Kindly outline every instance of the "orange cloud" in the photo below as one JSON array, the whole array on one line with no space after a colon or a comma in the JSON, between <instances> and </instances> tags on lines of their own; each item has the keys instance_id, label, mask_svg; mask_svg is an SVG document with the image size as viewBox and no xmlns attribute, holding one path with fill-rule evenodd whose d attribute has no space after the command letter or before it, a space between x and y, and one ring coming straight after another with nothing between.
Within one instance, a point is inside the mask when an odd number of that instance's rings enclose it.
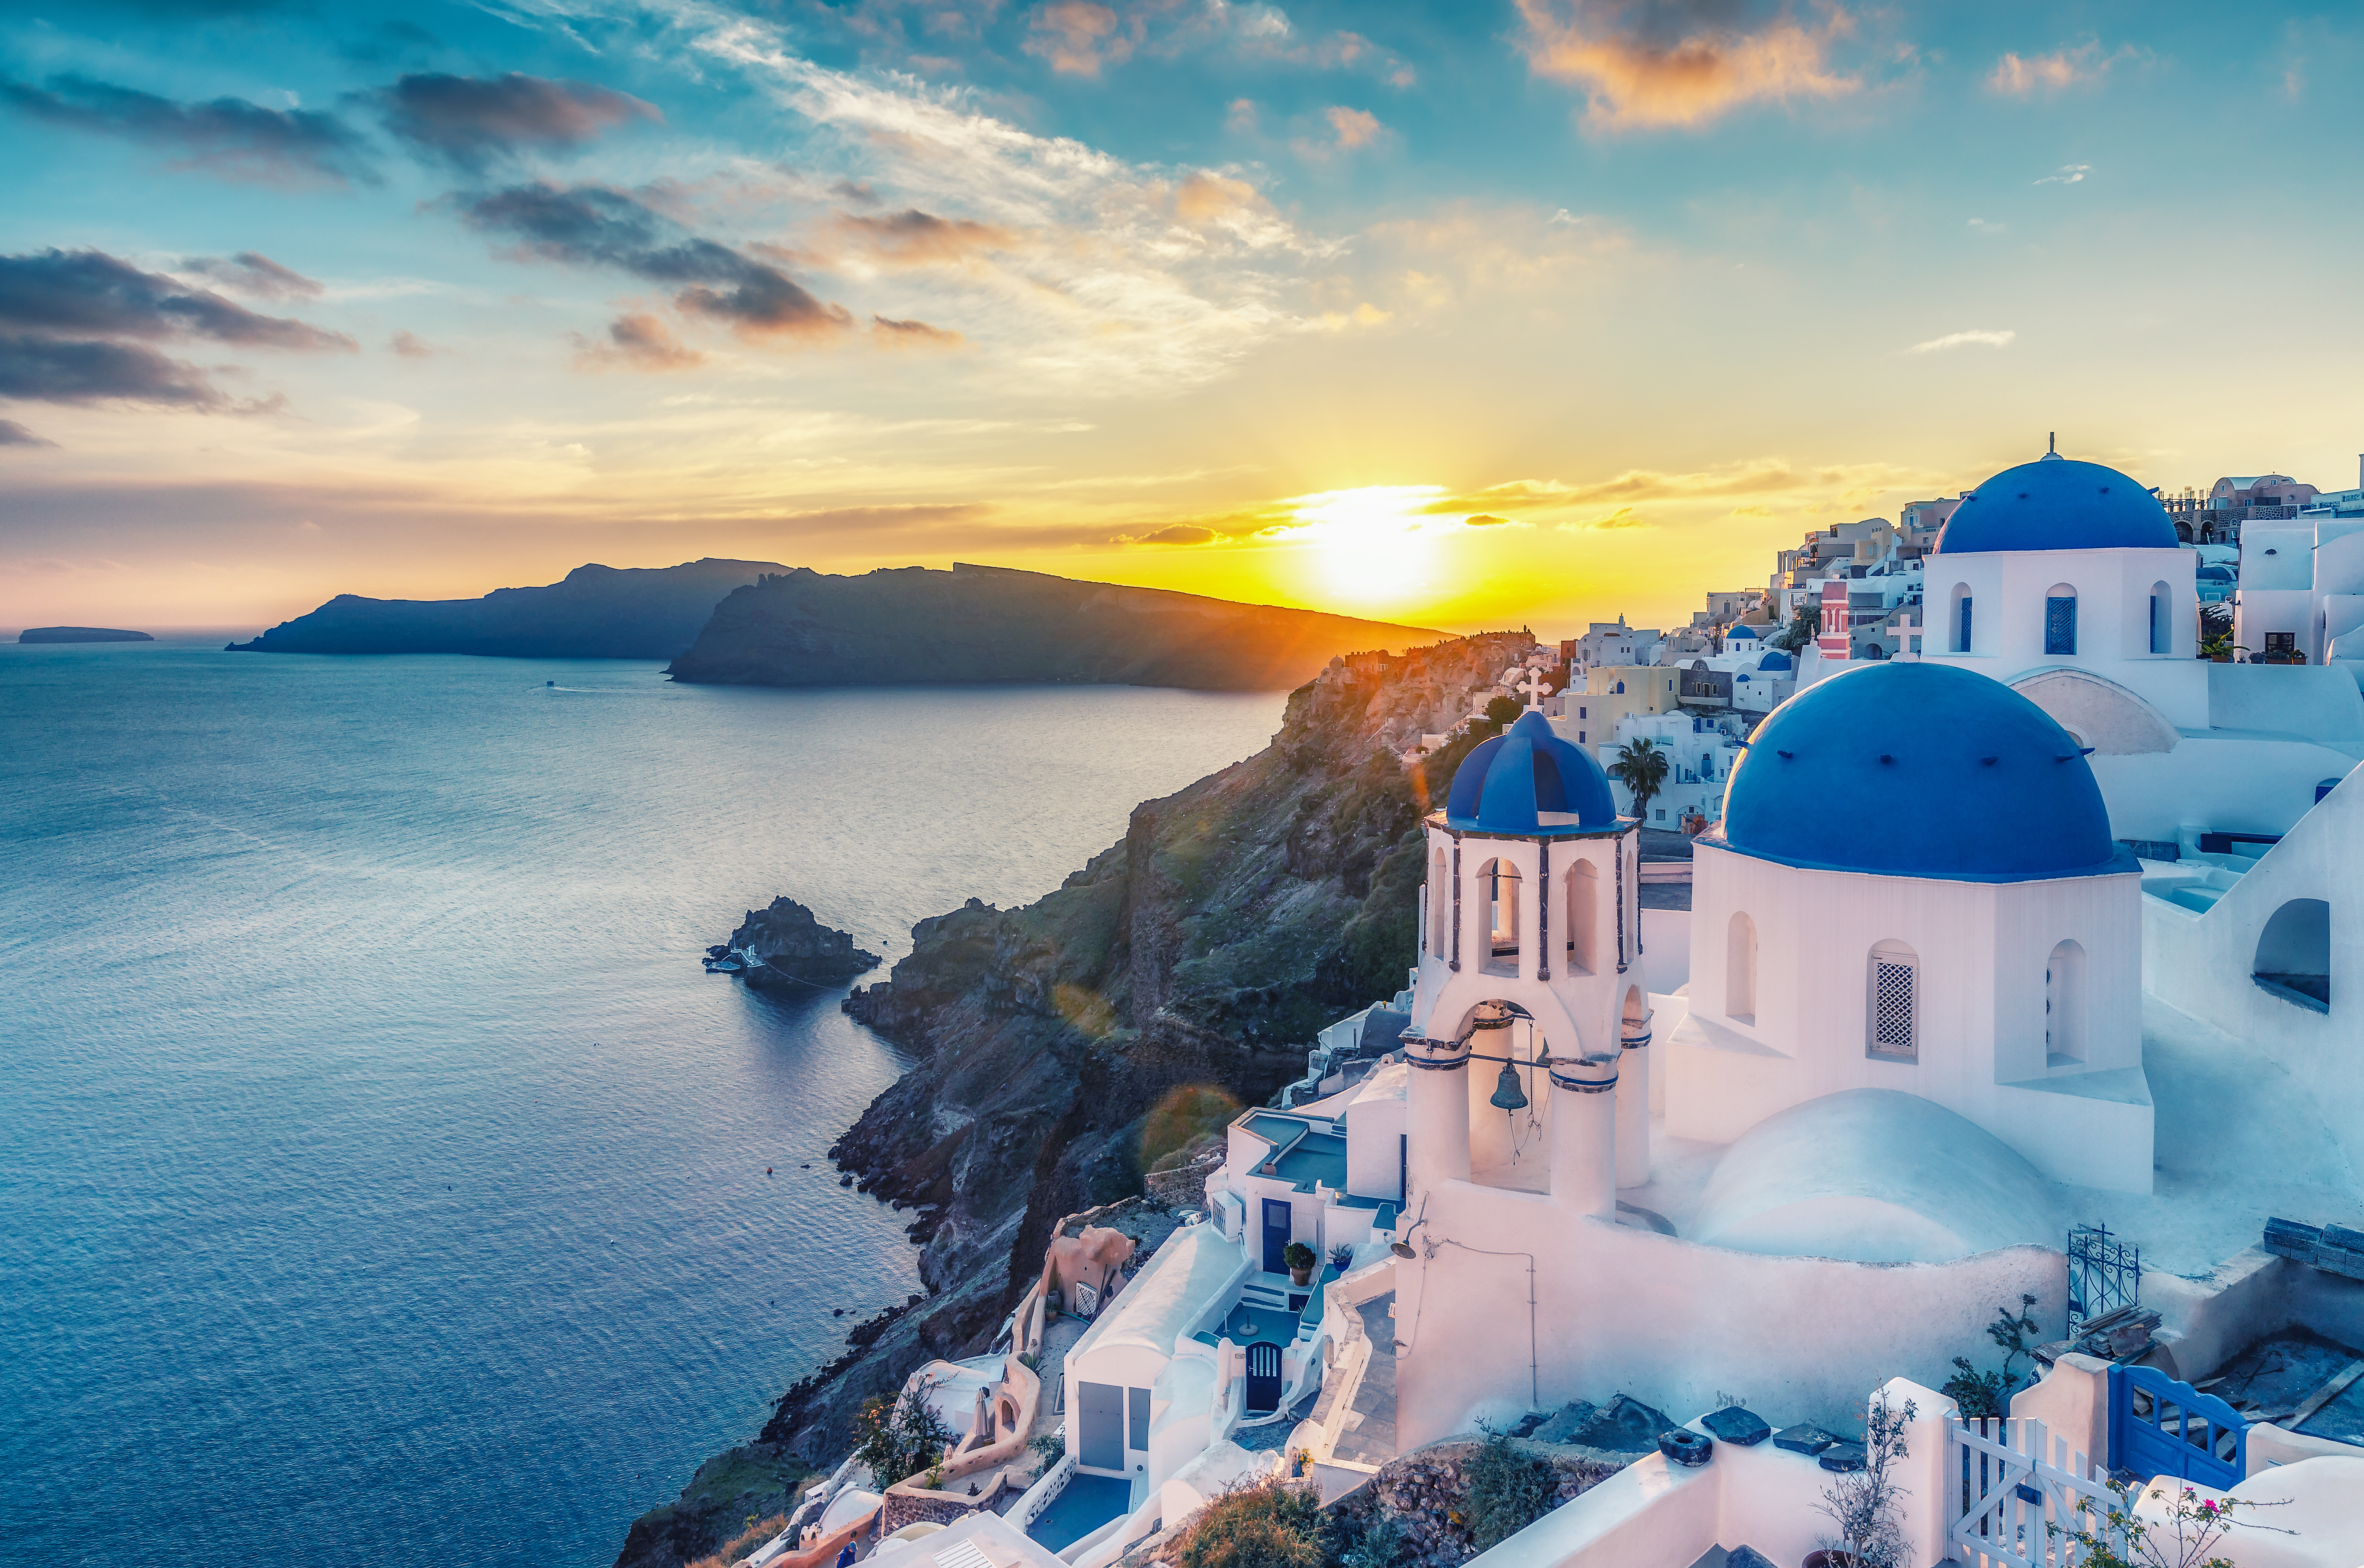
<instances>
[{"instance_id":1,"label":"orange cloud","mask_svg":"<svg viewBox=\"0 0 2364 1568\"><path fill-rule=\"evenodd\" d=\"M1516 0L1528 34L1523 45L1533 72L1583 88L1589 96L1586 125L1599 130L1697 126L1752 102L1839 97L1858 90L1861 79L1834 71L1827 59L1833 43L1853 32L1853 17L1832 5L1818 26L1808 27L1785 15L1754 30L1733 26L1713 14L1720 6L1650 4L1643 0Z\"/></svg>"},{"instance_id":2,"label":"orange cloud","mask_svg":"<svg viewBox=\"0 0 2364 1568\"><path fill-rule=\"evenodd\" d=\"M597 370L618 368L651 372L686 370L704 363L705 355L680 343L660 317L646 312L629 312L609 324L607 341L601 342L576 335L578 369Z\"/></svg>"},{"instance_id":3,"label":"orange cloud","mask_svg":"<svg viewBox=\"0 0 2364 1568\"><path fill-rule=\"evenodd\" d=\"M1114 8L1091 0L1056 0L1035 10L1031 19L1032 34L1023 45L1024 51L1047 61L1055 72L1097 77L1104 66L1121 63L1132 55L1137 39L1120 30L1120 19Z\"/></svg>"},{"instance_id":4,"label":"orange cloud","mask_svg":"<svg viewBox=\"0 0 2364 1568\"><path fill-rule=\"evenodd\" d=\"M983 253L1010 249L1020 241L1017 232L999 226L962 219L947 219L913 207L885 217L841 214L832 221L832 230L872 259L898 266L947 265L965 262Z\"/></svg>"},{"instance_id":5,"label":"orange cloud","mask_svg":"<svg viewBox=\"0 0 2364 1568\"><path fill-rule=\"evenodd\" d=\"M1988 89L1998 94L2025 97L2039 90L2054 92L2100 79L2120 60L2134 52L2127 47L2108 57L2102 57L2098 40L2089 40L2084 44L2048 54L2024 56L2010 51L2002 55L1987 79Z\"/></svg>"},{"instance_id":6,"label":"orange cloud","mask_svg":"<svg viewBox=\"0 0 2364 1568\"><path fill-rule=\"evenodd\" d=\"M1377 139L1383 128L1376 116L1368 112L1343 106L1331 106L1325 114L1335 133L1340 150L1352 150L1369 144Z\"/></svg>"},{"instance_id":7,"label":"orange cloud","mask_svg":"<svg viewBox=\"0 0 2364 1568\"><path fill-rule=\"evenodd\" d=\"M957 348L966 341L961 333L913 319L895 319L874 314L872 330L873 340L881 348Z\"/></svg>"}]
</instances>

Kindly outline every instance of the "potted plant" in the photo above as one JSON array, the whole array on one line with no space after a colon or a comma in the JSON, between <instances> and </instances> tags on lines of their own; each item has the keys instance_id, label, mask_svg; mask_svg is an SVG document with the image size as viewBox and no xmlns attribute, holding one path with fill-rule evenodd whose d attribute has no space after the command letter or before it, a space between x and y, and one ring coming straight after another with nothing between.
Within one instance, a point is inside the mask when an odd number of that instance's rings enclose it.
<instances>
[{"instance_id":1,"label":"potted plant","mask_svg":"<svg viewBox=\"0 0 2364 1568\"><path fill-rule=\"evenodd\" d=\"M1317 1255L1310 1246L1300 1241L1291 1241L1284 1251L1284 1260L1295 1285L1305 1285L1309 1284L1310 1272L1317 1260Z\"/></svg>"},{"instance_id":2,"label":"potted plant","mask_svg":"<svg viewBox=\"0 0 2364 1568\"><path fill-rule=\"evenodd\" d=\"M1353 1266L1354 1248L1350 1243L1340 1243L1332 1247L1329 1257L1329 1265L1342 1276Z\"/></svg>"},{"instance_id":3,"label":"potted plant","mask_svg":"<svg viewBox=\"0 0 2364 1568\"><path fill-rule=\"evenodd\" d=\"M1837 1472L1824 1490L1818 1508L1838 1526L1837 1537L1824 1537L1822 1549L1806 1556L1803 1568L1909 1568L1901 1499L1906 1492L1895 1483L1894 1472L1907 1454L1906 1429L1918 1412L1910 1400L1899 1409L1890 1409L1883 1391L1868 1414L1861 1468Z\"/></svg>"}]
</instances>

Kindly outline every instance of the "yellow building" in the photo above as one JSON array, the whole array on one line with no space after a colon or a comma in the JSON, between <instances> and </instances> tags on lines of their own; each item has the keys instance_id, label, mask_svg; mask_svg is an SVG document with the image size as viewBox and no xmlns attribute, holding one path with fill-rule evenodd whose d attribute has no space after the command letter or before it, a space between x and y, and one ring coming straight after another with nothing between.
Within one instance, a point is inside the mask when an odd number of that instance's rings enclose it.
<instances>
[{"instance_id":1,"label":"yellow building","mask_svg":"<svg viewBox=\"0 0 2364 1568\"><path fill-rule=\"evenodd\" d=\"M1614 740L1619 719L1631 714L1655 714L1672 711L1680 706L1678 692L1679 670L1666 667L1620 665L1597 667L1588 671L1585 691L1567 693L1564 717L1551 720L1556 731L1565 740L1598 752L1597 748Z\"/></svg>"}]
</instances>

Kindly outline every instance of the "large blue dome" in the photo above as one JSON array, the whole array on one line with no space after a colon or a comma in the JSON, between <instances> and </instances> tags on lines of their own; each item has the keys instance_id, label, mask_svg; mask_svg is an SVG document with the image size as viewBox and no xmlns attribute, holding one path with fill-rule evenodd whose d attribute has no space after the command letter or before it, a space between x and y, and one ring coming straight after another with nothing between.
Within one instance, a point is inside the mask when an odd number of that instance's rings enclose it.
<instances>
[{"instance_id":1,"label":"large blue dome","mask_svg":"<svg viewBox=\"0 0 2364 1568\"><path fill-rule=\"evenodd\" d=\"M2019 693L1985 675L1942 663L1890 662L1867 664L1817 683L1781 706L1761 725L1728 783L1723 823L1707 840L1757 858L1806 868L1968 881L2006 882L2098 873L2121 861L2100 790L2075 740L2053 718Z\"/></svg>"},{"instance_id":2,"label":"large blue dome","mask_svg":"<svg viewBox=\"0 0 2364 1568\"><path fill-rule=\"evenodd\" d=\"M1527 835L1593 831L1614 828L1619 819L1609 781L1600 763L1588 751L1559 738L1541 713L1528 711L1503 734L1476 746L1460 765L1451 784L1446 808L1447 826L1466 830ZM1561 819L1546 825L1544 815L1555 815Z\"/></svg>"},{"instance_id":3,"label":"large blue dome","mask_svg":"<svg viewBox=\"0 0 2364 1568\"><path fill-rule=\"evenodd\" d=\"M2172 523L2156 497L2129 476L2104 465L2050 456L2006 470L1979 485L1950 516L1937 547L1940 553L2128 548L2175 549L2180 544Z\"/></svg>"}]
</instances>

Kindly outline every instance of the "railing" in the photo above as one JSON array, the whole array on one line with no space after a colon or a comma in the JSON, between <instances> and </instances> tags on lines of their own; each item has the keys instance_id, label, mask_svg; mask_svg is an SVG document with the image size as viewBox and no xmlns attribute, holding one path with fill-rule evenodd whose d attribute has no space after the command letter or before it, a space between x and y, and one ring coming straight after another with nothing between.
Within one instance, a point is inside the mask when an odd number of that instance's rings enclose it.
<instances>
[{"instance_id":1,"label":"railing","mask_svg":"<svg viewBox=\"0 0 2364 1568\"><path fill-rule=\"evenodd\" d=\"M2138 1302L2141 1269L2138 1249L2113 1241L2106 1227L2073 1226L2068 1240L2069 1281L2067 1326L2069 1338L2076 1338L2082 1324Z\"/></svg>"},{"instance_id":2,"label":"railing","mask_svg":"<svg viewBox=\"0 0 2364 1568\"><path fill-rule=\"evenodd\" d=\"M1948 1421L1946 1538L1957 1558L1973 1568L2076 1568L2089 1554L2069 1537L2078 1529L2102 1532L2109 1509L2117 1502L2106 1486L2106 1473L2081 1451L2071 1451L2067 1439L2050 1434L2041 1419L1985 1418Z\"/></svg>"}]
</instances>

